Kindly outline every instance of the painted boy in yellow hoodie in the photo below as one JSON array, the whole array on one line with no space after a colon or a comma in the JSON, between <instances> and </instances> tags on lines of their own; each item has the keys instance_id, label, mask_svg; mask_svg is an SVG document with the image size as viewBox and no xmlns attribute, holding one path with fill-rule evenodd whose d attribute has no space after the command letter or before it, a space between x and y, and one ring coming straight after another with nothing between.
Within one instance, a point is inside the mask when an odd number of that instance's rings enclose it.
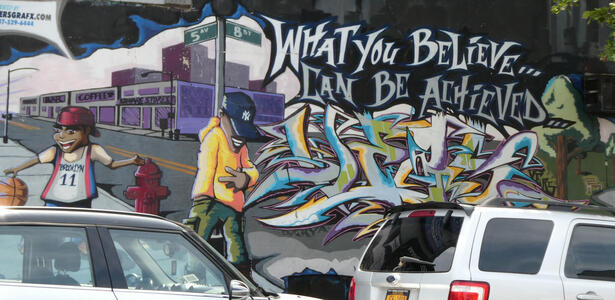
<instances>
[{"instance_id":1,"label":"painted boy in yellow hoodie","mask_svg":"<svg viewBox=\"0 0 615 300\"><path fill-rule=\"evenodd\" d=\"M242 211L244 204L244 191L256 183L258 176L258 171L249 159L246 145L246 141L256 139L261 136L253 123L255 112L255 105L247 94L239 92L226 94L222 104L219 118L213 117L208 125L199 134L201 145L198 157L198 168L191 195L193 202L189 217L183 222L193 226L196 232L206 240L210 238L213 229L219 222L223 222L223 233L226 238L226 252L228 260L235 265L245 274L249 272L248 258L246 253L243 235L244 229L244 223Z\"/></svg>"}]
</instances>

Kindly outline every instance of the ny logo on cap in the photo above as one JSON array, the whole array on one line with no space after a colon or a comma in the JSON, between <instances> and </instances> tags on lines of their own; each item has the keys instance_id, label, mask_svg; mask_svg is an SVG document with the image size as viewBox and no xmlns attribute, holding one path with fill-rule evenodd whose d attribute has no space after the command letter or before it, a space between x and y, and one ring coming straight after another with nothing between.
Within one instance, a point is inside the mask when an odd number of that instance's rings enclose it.
<instances>
[{"instance_id":1,"label":"ny logo on cap","mask_svg":"<svg viewBox=\"0 0 615 300\"><path fill-rule=\"evenodd\" d=\"M250 112L246 110L246 111L243 112L242 119L245 121L249 121L250 119Z\"/></svg>"}]
</instances>

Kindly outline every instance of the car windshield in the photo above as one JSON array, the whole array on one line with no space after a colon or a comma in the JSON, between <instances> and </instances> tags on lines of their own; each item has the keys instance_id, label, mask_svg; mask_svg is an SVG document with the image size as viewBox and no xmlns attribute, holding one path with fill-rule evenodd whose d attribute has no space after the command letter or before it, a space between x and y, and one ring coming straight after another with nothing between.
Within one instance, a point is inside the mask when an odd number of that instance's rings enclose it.
<instances>
[{"instance_id":1,"label":"car windshield","mask_svg":"<svg viewBox=\"0 0 615 300\"><path fill-rule=\"evenodd\" d=\"M178 291L213 294L228 294L224 276L221 270L202 253L179 234L173 233L120 230L109 230L117 251L127 284L128 289L163 290Z\"/></svg>"},{"instance_id":2,"label":"car windshield","mask_svg":"<svg viewBox=\"0 0 615 300\"><path fill-rule=\"evenodd\" d=\"M409 217L394 217L385 223L368 248L361 263L361 269L366 271L385 272L444 272L449 271L451 267L456 245L463 221L463 217L451 217L449 212L447 215L439 216L434 215L426 216L409 214Z\"/></svg>"},{"instance_id":3,"label":"car windshield","mask_svg":"<svg viewBox=\"0 0 615 300\"><path fill-rule=\"evenodd\" d=\"M220 264L224 264L227 268L227 271L232 273L233 276L243 282L250 288L251 294L259 296L263 294L274 294L264 290L263 288L259 286L254 282L250 279L246 277L240 272L216 250L210 245L200 236L190 229L186 229L189 235L200 242L202 246L209 250L208 252L212 254Z\"/></svg>"}]
</instances>

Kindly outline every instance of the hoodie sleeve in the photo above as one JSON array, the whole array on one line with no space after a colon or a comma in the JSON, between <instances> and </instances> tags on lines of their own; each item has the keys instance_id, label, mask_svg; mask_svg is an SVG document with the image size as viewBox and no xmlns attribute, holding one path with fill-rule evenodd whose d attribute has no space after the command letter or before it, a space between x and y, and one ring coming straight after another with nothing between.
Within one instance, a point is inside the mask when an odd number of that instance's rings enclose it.
<instances>
[{"instance_id":1,"label":"hoodie sleeve","mask_svg":"<svg viewBox=\"0 0 615 300\"><path fill-rule=\"evenodd\" d=\"M251 161L250 160L248 154L247 148L244 144L240 151L240 155L242 170L244 172L250 177L250 181L249 182L248 187L251 187L255 185L258 178L258 171Z\"/></svg>"},{"instance_id":2,"label":"hoodie sleeve","mask_svg":"<svg viewBox=\"0 0 615 300\"><path fill-rule=\"evenodd\" d=\"M214 197L214 190L213 183L218 159L217 157L218 153L219 141L216 134L211 133L202 135L201 141L200 151L198 155L198 169L193 188L192 197L203 196L203 195L207 196Z\"/></svg>"}]
</instances>

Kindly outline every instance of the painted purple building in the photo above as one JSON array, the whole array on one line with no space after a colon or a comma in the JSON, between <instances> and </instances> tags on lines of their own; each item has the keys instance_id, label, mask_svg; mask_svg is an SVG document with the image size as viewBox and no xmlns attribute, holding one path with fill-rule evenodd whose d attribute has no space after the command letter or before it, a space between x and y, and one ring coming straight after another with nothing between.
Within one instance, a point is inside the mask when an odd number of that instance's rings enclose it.
<instances>
[{"instance_id":1,"label":"painted purple building","mask_svg":"<svg viewBox=\"0 0 615 300\"><path fill-rule=\"evenodd\" d=\"M176 82L174 82L173 94L171 92L170 81L164 81L143 83L123 86L120 89L120 97L117 99L116 104L119 112L118 125L128 127L158 130L169 128L174 129L174 117L176 93ZM161 126L161 122L166 123L166 126Z\"/></svg>"},{"instance_id":2,"label":"painted purple building","mask_svg":"<svg viewBox=\"0 0 615 300\"><path fill-rule=\"evenodd\" d=\"M142 77L141 74L153 70L148 69L138 68L129 68L131 69L126 69L112 72L112 86L120 86L136 84L140 83L153 82L157 82L163 80L168 80L168 78L164 78L160 73L152 73L145 77Z\"/></svg>"},{"instance_id":3,"label":"painted purple building","mask_svg":"<svg viewBox=\"0 0 615 300\"><path fill-rule=\"evenodd\" d=\"M277 87L276 82L271 82L265 86L263 86L264 80L250 80L249 83L249 90L256 91L266 92L271 93L276 93L277 91Z\"/></svg>"},{"instance_id":4,"label":"painted purple building","mask_svg":"<svg viewBox=\"0 0 615 300\"><path fill-rule=\"evenodd\" d=\"M167 47L162 49L163 64L163 72L173 72L175 79L190 82L209 84L215 84L215 59L208 58L207 53L207 47L200 45L191 45L187 46L182 43ZM225 85L238 88L249 89L250 83L249 70L249 66L237 63L227 61L225 65ZM163 76L163 80L167 80Z\"/></svg>"},{"instance_id":5,"label":"painted purple building","mask_svg":"<svg viewBox=\"0 0 615 300\"><path fill-rule=\"evenodd\" d=\"M179 129L181 134L197 134L209 121L215 114L214 107L214 85L174 80L173 94L170 93L170 81L164 81L153 83L145 83L121 87L120 93L121 97L117 102L119 113L119 126L157 130L161 130L161 122L166 123L168 128ZM254 100L256 108L255 124L259 125L282 121L284 117L284 95L227 87L226 92L240 91L246 93Z\"/></svg>"}]
</instances>

